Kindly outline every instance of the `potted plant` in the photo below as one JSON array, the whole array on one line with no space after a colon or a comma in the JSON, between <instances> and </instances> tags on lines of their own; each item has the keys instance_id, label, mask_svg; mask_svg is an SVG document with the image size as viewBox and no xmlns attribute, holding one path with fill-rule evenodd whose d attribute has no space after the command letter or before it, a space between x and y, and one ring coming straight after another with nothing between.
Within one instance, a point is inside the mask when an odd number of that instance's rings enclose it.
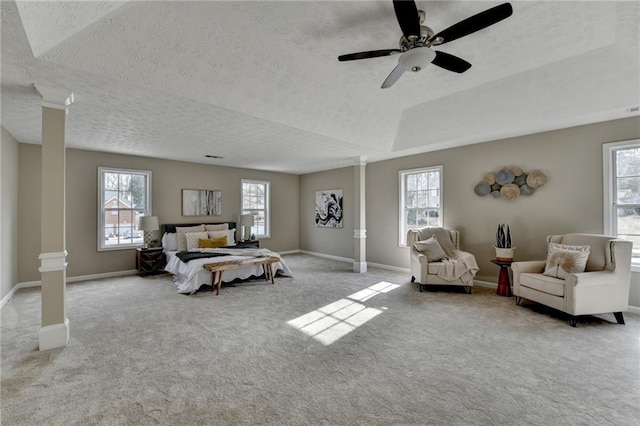
<instances>
[{"instance_id":1,"label":"potted plant","mask_svg":"<svg viewBox=\"0 0 640 426\"><path fill-rule=\"evenodd\" d=\"M513 251L516 247L512 247L512 243L510 229L508 224L499 224L497 228L496 237L496 245L494 246L496 251L496 259L499 260L507 260L505 261L513 260Z\"/></svg>"}]
</instances>

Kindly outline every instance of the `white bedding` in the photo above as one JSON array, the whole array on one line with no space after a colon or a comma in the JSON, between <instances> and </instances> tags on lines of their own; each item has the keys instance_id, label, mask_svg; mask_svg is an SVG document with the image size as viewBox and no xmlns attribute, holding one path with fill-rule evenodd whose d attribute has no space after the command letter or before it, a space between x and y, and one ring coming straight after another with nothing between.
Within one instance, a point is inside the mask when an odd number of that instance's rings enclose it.
<instances>
[{"instance_id":1,"label":"white bedding","mask_svg":"<svg viewBox=\"0 0 640 426\"><path fill-rule=\"evenodd\" d=\"M292 276L292 273L280 255L267 249L219 249L202 249L193 251L212 252L222 252L232 254L229 256L222 256L207 258L194 259L186 263L182 262L176 255L177 251L169 251L165 252L167 262L164 270L174 275L174 282L178 288L178 292L190 294L196 292L203 284L212 285L212 272L203 268L203 264L222 262L236 260L240 261L250 259L254 257L267 255L280 258L280 262L274 263L274 269L277 274L284 276ZM253 265L245 268L234 269L225 271L223 277L223 282L229 282L235 279L247 279L253 276L259 276L263 274L263 269L261 265Z\"/></svg>"}]
</instances>

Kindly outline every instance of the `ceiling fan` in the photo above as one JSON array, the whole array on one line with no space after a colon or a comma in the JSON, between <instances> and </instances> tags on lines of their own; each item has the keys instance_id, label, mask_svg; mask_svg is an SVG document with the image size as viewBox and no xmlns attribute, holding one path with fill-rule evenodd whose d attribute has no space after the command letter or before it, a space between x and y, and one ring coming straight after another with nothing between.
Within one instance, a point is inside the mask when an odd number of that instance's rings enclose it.
<instances>
[{"instance_id":1,"label":"ceiling fan","mask_svg":"<svg viewBox=\"0 0 640 426\"><path fill-rule=\"evenodd\" d=\"M431 47L449 42L486 28L512 15L513 10L510 3L505 3L486 10L461 21L436 34L431 28L421 25L424 21L426 15L423 10L418 10L414 0L393 0L394 10L403 35L400 39L399 49L391 49L368 51L342 55L338 57L338 61L347 61L379 57L400 53L398 64L385 80L381 87L388 88L398 81L405 71L417 72L424 68L431 63L447 70L459 73L463 73L471 67L470 63L456 56L440 51L434 51Z\"/></svg>"}]
</instances>

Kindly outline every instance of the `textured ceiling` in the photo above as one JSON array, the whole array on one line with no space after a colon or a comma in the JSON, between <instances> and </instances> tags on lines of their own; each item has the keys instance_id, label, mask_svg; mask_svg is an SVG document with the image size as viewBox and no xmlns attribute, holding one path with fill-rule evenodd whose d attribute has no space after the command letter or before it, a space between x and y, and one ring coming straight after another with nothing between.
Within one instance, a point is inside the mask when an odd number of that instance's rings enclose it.
<instances>
[{"instance_id":1,"label":"textured ceiling","mask_svg":"<svg viewBox=\"0 0 640 426\"><path fill-rule=\"evenodd\" d=\"M415 75L406 73L394 87L382 91L379 86L398 61L396 56L341 63L336 60L339 54L368 50L395 48L401 35L390 0L380 2L358 1L250 1L20 2L2 1L2 125L21 143L40 143L41 116L40 99L32 83L66 89L76 94L67 119L67 147L294 173L304 173L393 157L628 116L628 107L640 104L640 3L636 2L513 2L514 16L484 30L435 48L462 57L474 65L461 75L432 66ZM417 6L427 12L426 24L437 32L463 19L501 3L472 1L417 1ZM217 161L205 158L206 153L225 157Z\"/></svg>"}]
</instances>

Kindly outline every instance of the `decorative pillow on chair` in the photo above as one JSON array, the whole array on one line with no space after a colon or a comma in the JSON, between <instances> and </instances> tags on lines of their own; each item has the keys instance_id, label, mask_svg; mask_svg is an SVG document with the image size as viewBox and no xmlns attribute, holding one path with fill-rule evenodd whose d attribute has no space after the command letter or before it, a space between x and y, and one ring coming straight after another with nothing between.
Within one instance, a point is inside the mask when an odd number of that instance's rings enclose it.
<instances>
[{"instance_id":1,"label":"decorative pillow on chair","mask_svg":"<svg viewBox=\"0 0 640 426\"><path fill-rule=\"evenodd\" d=\"M544 274L545 275L557 278L564 279L570 274L584 272L585 270L590 251L590 246L573 246L554 243L549 243L548 252Z\"/></svg>"},{"instance_id":2,"label":"decorative pillow on chair","mask_svg":"<svg viewBox=\"0 0 640 426\"><path fill-rule=\"evenodd\" d=\"M223 247L227 245L227 235L216 238L199 239L199 248L214 248Z\"/></svg>"},{"instance_id":3,"label":"decorative pillow on chair","mask_svg":"<svg viewBox=\"0 0 640 426\"><path fill-rule=\"evenodd\" d=\"M189 233L185 234L186 244L186 250L190 250L199 248L199 240L202 239L207 239L208 237L208 233L206 232L195 232L193 233Z\"/></svg>"},{"instance_id":4,"label":"decorative pillow on chair","mask_svg":"<svg viewBox=\"0 0 640 426\"><path fill-rule=\"evenodd\" d=\"M433 262L439 261L447 256L445 252L437 240L434 235L426 240L414 242L414 246L417 251L423 254L427 257L428 261Z\"/></svg>"}]
</instances>

